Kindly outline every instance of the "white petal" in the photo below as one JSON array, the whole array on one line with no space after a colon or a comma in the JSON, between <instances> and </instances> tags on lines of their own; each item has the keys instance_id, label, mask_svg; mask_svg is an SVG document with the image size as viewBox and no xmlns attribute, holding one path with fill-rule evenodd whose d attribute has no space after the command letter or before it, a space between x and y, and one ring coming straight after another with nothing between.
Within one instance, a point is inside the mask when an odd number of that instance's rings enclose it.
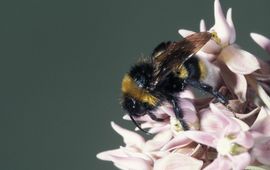
<instances>
[{"instance_id":1,"label":"white petal","mask_svg":"<svg viewBox=\"0 0 270 170\"><path fill-rule=\"evenodd\" d=\"M208 61L214 61L215 60L217 56L213 54L207 53L201 50L196 53L196 54L199 58L206 59ZM219 46L218 48L220 49Z\"/></svg>"},{"instance_id":2,"label":"white petal","mask_svg":"<svg viewBox=\"0 0 270 170\"><path fill-rule=\"evenodd\" d=\"M230 44L234 43L236 38L236 33L233 21L232 20L232 8L228 8L230 9L227 11L226 19L228 24L230 28Z\"/></svg>"},{"instance_id":3,"label":"white petal","mask_svg":"<svg viewBox=\"0 0 270 170\"><path fill-rule=\"evenodd\" d=\"M97 158L103 160L107 161L111 161L113 156L125 157L127 156L126 153L122 152L124 151L120 149L113 149L115 150L110 150L101 152L96 155Z\"/></svg>"},{"instance_id":4,"label":"white petal","mask_svg":"<svg viewBox=\"0 0 270 170\"><path fill-rule=\"evenodd\" d=\"M249 153L248 152L244 152L246 153L243 153L239 155L233 156L231 160L233 165L233 169L236 170L242 170L246 168L250 163L251 158Z\"/></svg>"},{"instance_id":5,"label":"white petal","mask_svg":"<svg viewBox=\"0 0 270 170\"><path fill-rule=\"evenodd\" d=\"M182 37L186 37L195 33L194 31L183 29L179 29L178 32Z\"/></svg>"},{"instance_id":6,"label":"white petal","mask_svg":"<svg viewBox=\"0 0 270 170\"><path fill-rule=\"evenodd\" d=\"M169 142L172 137L172 132L170 130L166 130L168 131L161 132L156 135L153 139L147 141L143 149L145 150L143 151L150 151L161 150L159 149L165 145L165 144Z\"/></svg>"},{"instance_id":7,"label":"white petal","mask_svg":"<svg viewBox=\"0 0 270 170\"><path fill-rule=\"evenodd\" d=\"M230 40L231 33L230 28L224 15L219 0L215 0L214 7L214 12L215 24L210 30L217 32L218 36L221 40L221 44L224 45L228 45Z\"/></svg>"},{"instance_id":8,"label":"white petal","mask_svg":"<svg viewBox=\"0 0 270 170\"><path fill-rule=\"evenodd\" d=\"M202 170L231 170L231 166L232 166L230 161L228 159L221 156L219 156L207 166Z\"/></svg>"},{"instance_id":9,"label":"white petal","mask_svg":"<svg viewBox=\"0 0 270 170\"><path fill-rule=\"evenodd\" d=\"M270 114L269 116L265 108L263 107L262 106L261 110L258 115L255 121L251 127L252 131L255 131L267 136L270 136Z\"/></svg>"},{"instance_id":10,"label":"white petal","mask_svg":"<svg viewBox=\"0 0 270 170\"><path fill-rule=\"evenodd\" d=\"M205 32L207 30L205 22L203 19L201 19L200 24L200 32Z\"/></svg>"},{"instance_id":11,"label":"white petal","mask_svg":"<svg viewBox=\"0 0 270 170\"><path fill-rule=\"evenodd\" d=\"M179 132L179 134L168 142L162 149L161 147L161 151L173 150L173 149L185 147L186 146L192 142L193 141L184 135L182 134L185 132Z\"/></svg>"},{"instance_id":12,"label":"white petal","mask_svg":"<svg viewBox=\"0 0 270 170\"><path fill-rule=\"evenodd\" d=\"M119 157L128 157L139 158L145 160L149 162L152 162L151 156L150 158L149 155L142 152L134 148L130 147L124 147L120 146L121 151L125 154L126 154L126 156L122 156L119 154L120 155L115 154L112 156Z\"/></svg>"},{"instance_id":13,"label":"white petal","mask_svg":"<svg viewBox=\"0 0 270 170\"><path fill-rule=\"evenodd\" d=\"M211 147L216 148L216 142L215 144L216 136L213 134L201 131L185 131L184 133L186 137L187 137L198 143L206 145Z\"/></svg>"},{"instance_id":14,"label":"white petal","mask_svg":"<svg viewBox=\"0 0 270 170\"><path fill-rule=\"evenodd\" d=\"M216 59L216 56L220 53L221 49L222 49L220 45L218 45L215 41L211 39L211 40L206 43L201 49L199 52L201 51L207 54L214 55ZM199 54L198 52L197 54Z\"/></svg>"},{"instance_id":15,"label":"white petal","mask_svg":"<svg viewBox=\"0 0 270 170\"><path fill-rule=\"evenodd\" d=\"M132 157L112 157L112 161L116 164L117 164L117 166L127 170L127 169L138 170L148 170L152 169L151 163L148 163L150 162L143 159Z\"/></svg>"},{"instance_id":16,"label":"white petal","mask_svg":"<svg viewBox=\"0 0 270 170\"><path fill-rule=\"evenodd\" d=\"M240 74L236 74L231 71L224 63L220 63L219 65L221 70L221 75L224 81L224 82L231 92L236 95L241 102L244 102L246 99L247 86L247 82L244 76Z\"/></svg>"},{"instance_id":17,"label":"white petal","mask_svg":"<svg viewBox=\"0 0 270 170\"><path fill-rule=\"evenodd\" d=\"M195 97L195 96L191 89L189 88L186 89L179 94L180 98L194 99Z\"/></svg>"},{"instance_id":18,"label":"white petal","mask_svg":"<svg viewBox=\"0 0 270 170\"><path fill-rule=\"evenodd\" d=\"M259 162L265 165L270 165L270 138L269 136L265 137L267 136L263 137L261 137L256 139L255 146L253 147L252 154Z\"/></svg>"},{"instance_id":19,"label":"white petal","mask_svg":"<svg viewBox=\"0 0 270 170\"><path fill-rule=\"evenodd\" d=\"M123 128L113 122L111 122L111 125L114 130L120 135L122 136L124 141L126 145L131 146L135 145L136 146L139 148L145 143L144 138L140 135L134 132Z\"/></svg>"},{"instance_id":20,"label":"white petal","mask_svg":"<svg viewBox=\"0 0 270 170\"><path fill-rule=\"evenodd\" d=\"M270 39L269 39L266 37L262 35L255 33L251 33L250 35L255 42L264 49L268 51L270 54Z\"/></svg>"},{"instance_id":21,"label":"white petal","mask_svg":"<svg viewBox=\"0 0 270 170\"><path fill-rule=\"evenodd\" d=\"M203 162L201 161L186 155L178 153L171 153L171 154L155 162L154 169L155 170L180 170L178 169L185 170L199 170L202 168Z\"/></svg>"},{"instance_id":22,"label":"white petal","mask_svg":"<svg viewBox=\"0 0 270 170\"><path fill-rule=\"evenodd\" d=\"M258 93L260 97L267 107L270 108L270 98L263 88L261 88L263 87L258 84L257 89L258 87Z\"/></svg>"},{"instance_id":23,"label":"white petal","mask_svg":"<svg viewBox=\"0 0 270 170\"><path fill-rule=\"evenodd\" d=\"M259 63L256 57L250 53L237 47L237 45L230 45L223 49L219 56L219 60L220 58L229 68L229 69L235 73L245 75L245 74L249 74L259 69L260 67Z\"/></svg>"}]
</instances>

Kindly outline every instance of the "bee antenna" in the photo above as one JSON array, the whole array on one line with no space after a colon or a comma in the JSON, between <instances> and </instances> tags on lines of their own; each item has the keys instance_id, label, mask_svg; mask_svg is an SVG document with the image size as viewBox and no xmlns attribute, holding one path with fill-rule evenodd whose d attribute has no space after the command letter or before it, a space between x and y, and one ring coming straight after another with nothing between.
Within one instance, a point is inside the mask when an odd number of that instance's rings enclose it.
<instances>
[{"instance_id":1,"label":"bee antenna","mask_svg":"<svg viewBox=\"0 0 270 170\"><path fill-rule=\"evenodd\" d=\"M136 126L136 127L140 128L138 129L140 130L148 135L152 134L148 132L141 128L141 127L133 117L130 113L129 115L132 121Z\"/></svg>"}]
</instances>

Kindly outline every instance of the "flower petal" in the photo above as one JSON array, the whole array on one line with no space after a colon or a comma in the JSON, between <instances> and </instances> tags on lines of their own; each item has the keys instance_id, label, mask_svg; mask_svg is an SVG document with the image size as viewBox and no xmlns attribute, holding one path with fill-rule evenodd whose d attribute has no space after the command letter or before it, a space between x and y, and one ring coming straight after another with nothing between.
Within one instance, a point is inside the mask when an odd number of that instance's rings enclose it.
<instances>
[{"instance_id":1,"label":"flower petal","mask_svg":"<svg viewBox=\"0 0 270 170\"><path fill-rule=\"evenodd\" d=\"M218 36L221 40L221 44L224 45L228 45L231 38L230 39L231 34L231 30L223 13L222 8L220 4L219 0L215 0L214 5L214 12L215 24L210 30L217 32Z\"/></svg>"},{"instance_id":2,"label":"flower petal","mask_svg":"<svg viewBox=\"0 0 270 170\"><path fill-rule=\"evenodd\" d=\"M96 155L97 158L103 160L107 161L111 161L113 155L114 156L118 155L120 157L126 157L127 155L120 149L113 149L115 150L110 150L101 152Z\"/></svg>"},{"instance_id":3,"label":"flower petal","mask_svg":"<svg viewBox=\"0 0 270 170\"><path fill-rule=\"evenodd\" d=\"M142 146L145 142L144 138L140 135L134 132L123 128L113 122L111 122L111 125L114 130L120 135L122 136L124 141L126 145L130 146L134 145L138 147L138 148L142 147Z\"/></svg>"},{"instance_id":4,"label":"flower petal","mask_svg":"<svg viewBox=\"0 0 270 170\"><path fill-rule=\"evenodd\" d=\"M252 136L250 132L240 132L237 136L237 137L234 141L238 144L242 146L247 149L250 149L254 144L253 136Z\"/></svg>"},{"instance_id":5,"label":"flower petal","mask_svg":"<svg viewBox=\"0 0 270 170\"><path fill-rule=\"evenodd\" d=\"M269 96L262 87L261 85L257 84L257 86L258 94L267 107L270 108L270 97Z\"/></svg>"},{"instance_id":6,"label":"flower petal","mask_svg":"<svg viewBox=\"0 0 270 170\"><path fill-rule=\"evenodd\" d=\"M251 159L250 154L247 152L240 154L232 157L231 162L232 160L233 168L235 170L242 170L246 168L250 163Z\"/></svg>"},{"instance_id":7,"label":"flower petal","mask_svg":"<svg viewBox=\"0 0 270 170\"><path fill-rule=\"evenodd\" d=\"M205 32L207 30L205 22L203 19L201 19L200 24L200 32Z\"/></svg>"},{"instance_id":8,"label":"flower petal","mask_svg":"<svg viewBox=\"0 0 270 170\"><path fill-rule=\"evenodd\" d=\"M263 138L258 138L255 143L255 145L252 151L252 153L257 160L261 163L266 165L270 165L270 137L261 137Z\"/></svg>"},{"instance_id":9,"label":"flower petal","mask_svg":"<svg viewBox=\"0 0 270 170\"><path fill-rule=\"evenodd\" d=\"M270 53L270 39L269 39L266 37L262 35L255 33L251 33L250 35L255 42L264 49Z\"/></svg>"},{"instance_id":10,"label":"flower petal","mask_svg":"<svg viewBox=\"0 0 270 170\"><path fill-rule=\"evenodd\" d=\"M232 19L232 8L229 8L227 12L226 19L228 24L230 28L230 38L229 43L231 44L235 42L236 37L236 33L234 25Z\"/></svg>"},{"instance_id":11,"label":"flower petal","mask_svg":"<svg viewBox=\"0 0 270 170\"><path fill-rule=\"evenodd\" d=\"M182 134L185 132L180 132L178 135L171 140L165 145L163 146L165 147L161 148L162 151L167 150L172 150L174 149L183 147L191 143L192 141L192 140L188 138L184 135Z\"/></svg>"},{"instance_id":12,"label":"flower petal","mask_svg":"<svg viewBox=\"0 0 270 170\"><path fill-rule=\"evenodd\" d=\"M178 32L181 36L185 38L186 37L195 33L194 31L183 29L179 29Z\"/></svg>"},{"instance_id":13,"label":"flower petal","mask_svg":"<svg viewBox=\"0 0 270 170\"><path fill-rule=\"evenodd\" d=\"M210 50L208 48L210 47L212 51L210 52L216 53L213 51L219 51L220 49L220 47L211 40L201 49L201 50L196 53L196 55L200 58L205 59L209 61L211 61L215 60L217 56L215 54L209 53L204 52L203 50L208 51L206 50ZM216 50L212 48L213 46L207 44L210 44L212 41L213 45L217 47L217 50Z\"/></svg>"},{"instance_id":14,"label":"flower petal","mask_svg":"<svg viewBox=\"0 0 270 170\"><path fill-rule=\"evenodd\" d=\"M230 71L227 66L222 63L219 63L219 67L220 67L222 71L221 70L221 75L223 79L225 84L226 84L228 88L232 93L233 94L235 94L241 102L244 102L246 99L247 86L247 82L244 76L240 74L236 74Z\"/></svg>"},{"instance_id":15,"label":"flower petal","mask_svg":"<svg viewBox=\"0 0 270 170\"><path fill-rule=\"evenodd\" d=\"M199 143L215 148L216 146L216 144L214 143L216 139L216 137L210 133L199 131L185 131L185 133L184 134L189 138L198 143Z\"/></svg>"},{"instance_id":16,"label":"flower petal","mask_svg":"<svg viewBox=\"0 0 270 170\"><path fill-rule=\"evenodd\" d=\"M203 169L204 170L231 170L231 161L228 159L224 157L220 156L218 156L213 162Z\"/></svg>"},{"instance_id":17,"label":"flower petal","mask_svg":"<svg viewBox=\"0 0 270 170\"><path fill-rule=\"evenodd\" d=\"M158 108L159 109L171 117L175 117L175 114L171 106L169 105L163 105Z\"/></svg>"},{"instance_id":18,"label":"flower petal","mask_svg":"<svg viewBox=\"0 0 270 170\"><path fill-rule=\"evenodd\" d=\"M148 153L147 155L144 151L143 153L140 149L137 149L133 147L124 147L120 146L120 150L127 156L121 156L121 154L114 154L114 156L119 157L129 157L140 158L150 162L150 164L153 160L152 158Z\"/></svg>"},{"instance_id":19,"label":"flower petal","mask_svg":"<svg viewBox=\"0 0 270 170\"><path fill-rule=\"evenodd\" d=\"M180 170L178 169L185 170L199 170L202 168L203 164L203 162L194 158L178 153L171 153L171 154L155 162L154 169L155 170Z\"/></svg>"},{"instance_id":20,"label":"flower petal","mask_svg":"<svg viewBox=\"0 0 270 170\"><path fill-rule=\"evenodd\" d=\"M251 130L254 131L261 133L263 135L270 136L270 115L268 115L264 107L262 107L261 110L254 123L251 127Z\"/></svg>"},{"instance_id":21,"label":"flower petal","mask_svg":"<svg viewBox=\"0 0 270 170\"><path fill-rule=\"evenodd\" d=\"M133 152L131 148L129 148L121 147L123 148L112 150L107 151L97 154L97 158L103 160L108 161L112 161L115 165L121 169L130 169L130 168L134 169L133 166L136 165L137 165L135 169L138 170L143 169L148 170L149 168L153 168L151 167L152 163L152 159L148 156L145 154L138 152L134 151Z\"/></svg>"},{"instance_id":22,"label":"flower petal","mask_svg":"<svg viewBox=\"0 0 270 170\"><path fill-rule=\"evenodd\" d=\"M228 67L229 69L235 73L242 74L249 74L259 69L260 67L259 63L255 56L248 52L241 49L235 45L231 45L224 48L223 49L220 55L219 59L223 61Z\"/></svg>"},{"instance_id":23,"label":"flower petal","mask_svg":"<svg viewBox=\"0 0 270 170\"><path fill-rule=\"evenodd\" d=\"M195 96L191 89L189 88L185 89L187 90L182 91L179 95L180 98L194 99L195 97Z\"/></svg>"},{"instance_id":24,"label":"flower petal","mask_svg":"<svg viewBox=\"0 0 270 170\"><path fill-rule=\"evenodd\" d=\"M194 105L191 101L191 100L186 99L182 99L180 100L180 104L183 114L184 114L184 118L187 122L187 123L191 124L191 125L196 123L198 121L197 112Z\"/></svg>"},{"instance_id":25,"label":"flower petal","mask_svg":"<svg viewBox=\"0 0 270 170\"><path fill-rule=\"evenodd\" d=\"M221 111L216 112L212 110L208 109L203 109L205 110L201 110L199 114L200 114L201 120L200 125L201 123L201 130L206 132L215 133L222 131L229 123L229 122L225 117L224 119L224 115L222 116L219 114L217 114ZM210 105L212 105L211 103Z\"/></svg>"},{"instance_id":26,"label":"flower petal","mask_svg":"<svg viewBox=\"0 0 270 170\"><path fill-rule=\"evenodd\" d=\"M117 166L122 168L124 169L141 170L147 170L152 169L151 163L149 163L149 161L144 160L144 159L132 157L112 157L112 158L111 162L112 160L116 165L117 163Z\"/></svg>"},{"instance_id":27,"label":"flower petal","mask_svg":"<svg viewBox=\"0 0 270 170\"><path fill-rule=\"evenodd\" d=\"M158 133L164 131L165 131L171 128L170 125L171 124L165 124L162 126L155 126L150 128L148 132L152 134Z\"/></svg>"},{"instance_id":28,"label":"flower petal","mask_svg":"<svg viewBox=\"0 0 270 170\"><path fill-rule=\"evenodd\" d=\"M143 150L147 152L151 151L160 150L160 148L164 146L165 144L169 142L172 137L172 132L170 130L166 130L168 131L161 132L156 135L155 135L153 139L147 141L143 149Z\"/></svg>"}]
</instances>

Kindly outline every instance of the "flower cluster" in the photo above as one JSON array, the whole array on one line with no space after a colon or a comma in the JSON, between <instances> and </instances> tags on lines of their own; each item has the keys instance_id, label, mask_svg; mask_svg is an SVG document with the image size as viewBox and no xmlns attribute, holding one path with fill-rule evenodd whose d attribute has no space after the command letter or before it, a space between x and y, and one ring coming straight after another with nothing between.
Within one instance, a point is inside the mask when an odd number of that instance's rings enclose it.
<instances>
[{"instance_id":1,"label":"flower cluster","mask_svg":"<svg viewBox=\"0 0 270 170\"><path fill-rule=\"evenodd\" d=\"M174 170L178 169L185 170L197 170L201 169L210 170L215 170L219 169L223 170L262 169L270 169L270 66L270 62L264 61L257 58L252 54L242 49L235 43L236 33L232 18L232 10L228 9L226 17L224 15L219 0L215 0L214 5L215 25L208 30L203 19L200 24L200 32L207 31L216 32L219 41L210 40L197 54L201 58L208 61L217 68L220 74L219 78L221 82L219 86L220 92L229 98L229 104L227 107L219 103L214 103L213 98L196 98L191 91L187 89L179 95L180 100L179 104L184 114L184 118L191 129L187 131L183 131L179 122L175 117L172 107L166 103L158 108L154 114L165 119L161 122L154 121L147 114L135 120L142 122L141 127L156 135L152 139L146 140L139 134L121 127L113 122L111 123L112 127L117 133L123 137L125 145L117 149L102 152L97 155L98 158L103 160L112 161L116 167L125 170ZM256 33L250 33L253 40L270 54L270 40L263 36ZM181 29L178 32L184 37L193 33L193 31ZM129 120L128 115L123 118Z\"/></svg>"}]
</instances>

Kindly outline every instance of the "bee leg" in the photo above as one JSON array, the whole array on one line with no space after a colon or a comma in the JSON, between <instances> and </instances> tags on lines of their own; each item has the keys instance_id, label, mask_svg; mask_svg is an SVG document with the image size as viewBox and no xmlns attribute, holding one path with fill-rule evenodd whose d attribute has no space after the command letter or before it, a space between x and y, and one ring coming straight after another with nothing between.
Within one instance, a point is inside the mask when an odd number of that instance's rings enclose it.
<instances>
[{"instance_id":1,"label":"bee leg","mask_svg":"<svg viewBox=\"0 0 270 170\"><path fill-rule=\"evenodd\" d=\"M170 97L170 99L168 100L172 105L176 118L177 118L182 126L183 130L189 130L189 127L185 120L183 118L183 113L181 109L178 104L178 99L175 97Z\"/></svg>"},{"instance_id":2,"label":"bee leg","mask_svg":"<svg viewBox=\"0 0 270 170\"><path fill-rule=\"evenodd\" d=\"M193 86L193 87L204 91L209 93L215 97L219 102L226 106L228 105L228 100L220 93L211 86L207 84L206 84L194 79L185 79L185 83L188 85Z\"/></svg>"},{"instance_id":3,"label":"bee leg","mask_svg":"<svg viewBox=\"0 0 270 170\"><path fill-rule=\"evenodd\" d=\"M156 117L156 115L155 115L151 112L148 113L148 114L152 120L160 122L163 122L164 120L164 119Z\"/></svg>"}]
</instances>

